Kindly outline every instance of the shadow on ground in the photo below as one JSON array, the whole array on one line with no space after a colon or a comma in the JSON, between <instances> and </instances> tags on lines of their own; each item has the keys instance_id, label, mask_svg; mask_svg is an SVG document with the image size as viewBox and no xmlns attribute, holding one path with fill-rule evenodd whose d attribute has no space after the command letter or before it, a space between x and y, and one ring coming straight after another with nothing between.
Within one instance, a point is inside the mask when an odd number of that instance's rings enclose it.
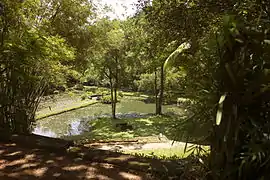
<instances>
[{"instance_id":1,"label":"shadow on ground","mask_svg":"<svg viewBox=\"0 0 270 180\"><path fill-rule=\"evenodd\" d=\"M131 179L138 180L153 179L146 173L138 171L134 171L118 166L107 163L95 163L85 160L78 158L69 158L71 157L52 153L41 149L36 149L26 148L13 143L0 143L0 180L5 179L9 180L18 179L25 179L29 180L36 179L73 179L71 180L80 179L94 179L107 180L111 179L116 180L124 180Z\"/></svg>"}]
</instances>

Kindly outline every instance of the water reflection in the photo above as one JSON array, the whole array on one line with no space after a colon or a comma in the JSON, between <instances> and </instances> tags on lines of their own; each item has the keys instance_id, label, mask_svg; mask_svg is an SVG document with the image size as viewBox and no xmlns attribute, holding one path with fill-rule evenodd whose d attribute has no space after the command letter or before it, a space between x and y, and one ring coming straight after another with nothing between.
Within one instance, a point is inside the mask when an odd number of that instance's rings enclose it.
<instances>
[{"instance_id":1,"label":"water reflection","mask_svg":"<svg viewBox=\"0 0 270 180\"><path fill-rule=\"evenodd\" d=\"M57 137L57 135L55 133L48 129L40 126L36 126L38 127L35 127L32 133L34 134L50 137Z\"/></svg>"},{"instance_id":2,"label":"water reflection","mask_svg":"<svg viewBox=\"0 0 270 180\"><path fill-rule=\"evenodd\" d=\"M61 137L66 136L79 135L91 131L91 127L89 126L89 122L98 118L105 117L111 117L110 113L111 111L111 106L104 104L96 104L91 106L84 108L72 111L62 114L50 117L37 121L33 133L36 134L51 137ZM137 118L144 117L147 115L153 114L155 110L155 104L145 104L144 102L135 100L124 100L118 104L117 109L117 118ZM176 107L171 105L169 106L164 106L164 112L169 112L173 111Z\"/></svg>"}]
</instances>

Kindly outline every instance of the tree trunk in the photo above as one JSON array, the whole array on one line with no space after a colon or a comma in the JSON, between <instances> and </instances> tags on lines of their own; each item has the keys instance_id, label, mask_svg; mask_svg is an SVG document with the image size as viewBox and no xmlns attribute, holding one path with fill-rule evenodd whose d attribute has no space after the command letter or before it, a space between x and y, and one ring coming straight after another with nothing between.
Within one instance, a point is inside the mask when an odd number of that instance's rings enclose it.
<instances>
[{"instance_id":1,"label":"tree trunk","mask_svg":"<svg viewBox=\"0 0 270 180\"><path fill-rule=\"evenodd\" d=\"M114 88L114 98L113 102L114 106L113 107L113 119L116 119L116 110L117 96L117 90L118 89Z\"/></svg>"},{"instance_id":2,"label":"tree trunk","mask_svg":"<svg viewBox=\"0 0 270 180\"><path fill-rule=\"evenodd\" d=\"M155 69L155 74L154 89L155 98L156 110L156 114L158 114L158 96L157 81L157 69Z\"/></svg>"},{"instance_id":3,"label":"tree trunk","mask_svg":"<svg viewBox=\"0 0 270 180\"><path fill-rule=\"evenodd\" d=\"M114 98L113 105L114 103L113 114L113 119L116 119L116 111L117 97L118 82L118 73L119 75L118 68L118 60L116 57L115 60L116 64L115 69L115 74L114 79L115 77L114 87L113 85L114 89Z\"/></svg>"},{"instance_id":4,"label":"tree trunk","mask_svg":"<svg viewBox=\"0 0 270 180\"><path fill-rule=\"evenodd\" d=\"M162 113L163 96L164 90L164 82L165 78L164 71L163 63L161 67L160 78L160 84L161 82L160 87L159 95L158 99L159 97L158 101L157 112L156 114L161 115Z\"/></svg>"},{"instance_id":5,"label":"tree trunk","mask_svg":"<svg viewBox=\"0 0 270 180\"><path fill-rule=\"evenodd\" d=\"M115 100L114 95L114 88L112 79L111 74L110 72L110 84L111 98L112 113L112 118L115 119L116 119L115 111L115 107L114 98Z\"/></svg>"},{"instance_id":6,"label":"tree trunk","mask_svg":"<svg viewBox=\"0 0 270 180\"><path fill-rule=\"evenodd\" d=\"M118 81L119 71L117 65L118 65L118 61L116 58L116 67L115 82L114 88L115 98L115 105L116 107L117 99L117 95L118 85Z\"/></svg>"}]
</instances>

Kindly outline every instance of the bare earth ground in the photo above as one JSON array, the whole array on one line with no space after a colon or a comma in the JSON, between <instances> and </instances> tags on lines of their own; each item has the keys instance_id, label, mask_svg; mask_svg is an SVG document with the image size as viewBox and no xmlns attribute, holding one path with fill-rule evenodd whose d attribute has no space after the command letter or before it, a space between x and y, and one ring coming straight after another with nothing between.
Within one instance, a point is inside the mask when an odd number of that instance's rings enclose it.
<instances>
[{"instance_id":1,"label":"bare earth ground","mask_svg":"<svg viewBox=\"0 0 270 180\"><path fill-rule=\"evenodd\" d=\"M57 179L73 179L71 180L80 179L86 179L109 180L113 179L116 180L142 180L153 179L147 174L142 172L134 171L129 170L124 167L121 167L106 163L94 163L89 161L78 159L74 159L66 156L58 155L51 153L51 154L43 150L39 149L32 149L19 146L15 144L10 144L0 143L0 179L8 180L23 179L31 180L34 179L50 180Z\"/></svg>"}]
</instances>

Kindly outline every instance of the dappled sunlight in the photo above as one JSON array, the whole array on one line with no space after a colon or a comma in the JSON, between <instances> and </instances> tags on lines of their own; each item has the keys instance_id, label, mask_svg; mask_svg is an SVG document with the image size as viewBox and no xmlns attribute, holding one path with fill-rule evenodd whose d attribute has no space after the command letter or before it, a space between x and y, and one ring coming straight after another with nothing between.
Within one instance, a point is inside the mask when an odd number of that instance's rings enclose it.
<instances>
[{"instance_id":1,"label":"dappled sunlight","mask_svg":"<svg viewBox=\"0 0 270 180\"><path fill-rule=\"evenodd\" d=\"M120 172L119 174L125 179L131 178L132 179L142 180L142 178L138 176L129 174L130 173L124 172Z\"/></svg>"},{"instance_id":2,"label":"dappled sunlight","mask_svg":"<svg viewBox=\"0 0 270 180\"><path fill-rule=\"evenodd\" d=\"M6 176L9 177L14 178L18 178L19 179L21 175L21 173L16 173L18 172L14 173L10 173Z\"/></svg>"},{"instance_id":3,"label":"dappled sunlight","mask_svg":"<svg viewBox=\"0 0 270 180\"><path fill-rule=\"evenodd\" d=\"M11 156L20 155L22 152L21 151L17 151L17 152L10 153L5 155L6 156Z\"/></svg>"},{"instance_id":4,"label":"dappled sunlight","mask_svg":"<svg viewBox=\"0 0 270 180\"><path fill-rule=\"evenodd\" d=\"M36 177L42 177L48 170L48 168L47 167L44 167L35 169L32 168L28 170L23 171L25 172L25 174L30 175L32 175Z\"/></svg>"},{"instance_id":5,"label":"dappled sunlight","mask_svg":"<svg viewBox=\"0 0 270 180\"><path fill-rule=\"evenodd\" d=\"M96 179L105 180L112 180L112 179L104 175L101 175L99 174L95 176Z\"/></svg>"},{"instance_id":6,"label":"dappled sunlight","mask_svg":"<svg viewBox=\"0 0 270 180\"><path fill-rule=\"evenodd\" d=\"M132 157L127 157L126 155L120 155L122 156L114 157L109 157L104 159L109 162L112 161L128 161L130 160L128 159Z\"/></svg>"},{"instance_id":7,"label":"dappled sunlight","mask_svg":"<svg viewBox=\"0 0 270 180\"><path fill-rule=\"evenodd\" d=\"M133 121L141 122L145 122L147 124L153 124L153 121L151 121L151 118L144 118L146 119L138 118L140 119L136 119Z\"/></svg>"},{"instance_id":8,"label":"dappled sunlight","mask_svg":"<svg viewBox=\"0 0 270 180\"><path fill-rule=\"evenodd\" d=\"M56 177L57 177L61 176L61 173L55 173L51 176Z\"/></svg>"},{"instance_id":9,"label":"dappled sunlight","mask_svg":"<svg viewBox=\"0 0 270 180\"><path fill-rule=\"evenodd\" d=\"M149 167L150 164L146 162L133 161L129 161L128 163L134 165L144 166Z\"/></svg>"},{"instance_id":10,"label":"dappled sunlight","mask_svg":"<svg viewBox=\"0 0 270 180\"><path fill-rule=\"evenodd\" d=\"M28 160L32 160L37 156L34 154L27 154L27 156L26 154L24 158Z\"/></svg>"},{"instance_id":11,"label":"dappled sunlight","mask_svg":"<svg viewBox=\"0 0 270 180\"><path fill-rule=\"evenodd\" d=\"M12 147L13 145L13 147L17 145L14 143L9 143L4 145L7 147Z\"/></svg>"},{"instance_id":12,"label":"dappled sunlight","mask_svg":"<svg viewBox=\"0 0 270 180\"><path fill-rule=\"evenodd\" d=\"M22 165L21 165L20 169L32 168L37 166L40 164L36 163L26 163Z\"/></svg>"},{"instance_id":13,"label":"dappled sunlight","mask_svg":"<svg viewBox=\"0 0 270 180\"><path fill-rule=\"evenodd\" d=\"M114 168L113 165L109 164L101 164L100 166L106 169L113 169Z\"/></svg>"},{"instance_id":14,"label":"dappled sunlight","mask_svg":"<svg viewBox=\"0 0 270 180\"><path fill-rule=\"evenodd\" d=\"M62 155L61 157L58 157L54 158L58 161L60 161L64 160L64 158Z\"/></svg>"},{"instance_id":15,"label":"dappled sunlight","mask_svg":"<svg viewBox=\"0 0 270 180\"><path fill-rule=\"evenodd\" d=\"M75 166L69 166L62 168L63 170L70 171L76 171L83 170L87 169L87 167L83 165L79 165Z\"/></svg>"},{"instance_id":16,"label":"dappled sunlight","mask_svg":"<svg viewBox=\"0 0 270 180\"><path fill-rule=\"evenodd\" d=\"M52 164L56 162L53 160L48 160L44 163L48 164Z\"/></svg>"},{"instance_id":17,"label":"dappled sunlight","mask_svg":"<svg viewBox=\"0 0 270 180\"><path fill-rule=\"evenodd\" d=\"M13 166L27 163L29 161L24 159L18 159L20 160L15 160L11 162L6 164L6 166Z\"/></svg>"},{"instance_id":18,"label":"dappled sunlight","mask_svg":"<svg viewBox=\"0 0 270 180\"><path fill-rule=\"evenodd\" d=\"M24 179L30 180L41 179L49 179L47 180L56 179L87 179L110 180L125 180L132 179L136 180L147 179L146 173L137 172L136 175L127 171L127 172L120 167L115 166L111 164L105 163L95 163L88 161L82 159L78 161L77 158L73 158L66 156L61 156L56 153L51 153L45 150L37 149L34 150L16 145L17 146L6 146L6 144L0 144L0 151L2 152L0 162L0 179L8 179L10 178L19 180ZM123 162L129 161L127 157L118 156L114 158L116 158ZM106 161L114 161L114 159L109 159Z\"/></svg>"},{"instance_id":19,"label":"dappled sunlight","mask_svg":"<svg viewBox=\"0 0 270 180\"><path fill-rule=\"evenodd\" d=\"M91 132L86 133L80 136L75 136L74 139L82 139L107 140L120 139L125 140L132 139L140 137L155 136L159 135L161 133L165 134L169 138L167 139L172 139L173 135L172 134L171 128L175 121L179 120L173 116L147 116L143 118L142 117L138 118L126 118L113 120L110 118L100 118L90 122L90 125L92 129ZM126 123L131 126L132 126L132 130L121 130L115 126L120 123ZM73 139L73 137L69 137L68 139Z\"/></svg>"}]
</instances>

